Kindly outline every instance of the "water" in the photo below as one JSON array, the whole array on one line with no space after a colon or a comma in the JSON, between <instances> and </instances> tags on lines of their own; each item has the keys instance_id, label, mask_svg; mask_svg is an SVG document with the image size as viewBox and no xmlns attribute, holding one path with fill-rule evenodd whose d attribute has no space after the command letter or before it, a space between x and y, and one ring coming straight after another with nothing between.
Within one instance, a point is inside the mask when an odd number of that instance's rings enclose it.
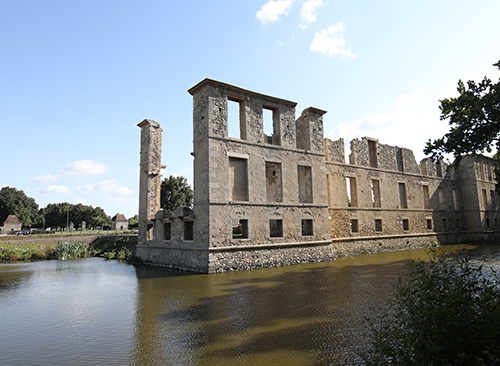
<instances>
[{"instance_id":1,"label":"water","mask_svg":"<svg viewBox=\"0 0 500 366\"><path fill-rule=\"evenodd\" d=\"M210 275L183 274L145 266L137 267L97 258L69 261L50 261L33 263L0 265L0 365L329 365L351 365L361 363L356 351L366 342L366 325L363 319L384 304L393 291L392 282L405 271L407 260L427 257L423 249L399 252L365 255L340 259L334 262ZM500 247L489 247L487 251L496 261L500 256Z\"/></svg>"}]
</instances>

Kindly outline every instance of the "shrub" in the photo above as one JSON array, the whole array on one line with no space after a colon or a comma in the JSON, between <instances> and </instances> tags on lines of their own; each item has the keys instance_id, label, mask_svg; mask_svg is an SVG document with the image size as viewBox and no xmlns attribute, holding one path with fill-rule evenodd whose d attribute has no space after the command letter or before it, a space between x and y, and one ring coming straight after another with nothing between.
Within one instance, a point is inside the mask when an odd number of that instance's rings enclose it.
<instances>
[{"instance_id":1,"label":"shrub","mask_svg":"<svg viewBox=\"0 0 500 366\"><path fill-rule=\"evenodd\" d=\"M89 248L88 244L81 242L71 242L59 241L56 245L52 250L52 255L50 256L54 259L63 260L81 258L86 256Z\"/></svg>"},{"instance_id":2,"label":"shrub","mask_svg":"<svg viewBox=\"0 0 500 366\"><path fill-rule=\"evenodd\" d=\"M456 255L450 259L434 251L430 255L430 261L419 260L411 265L411 269L406 281L400 278L397 283L395 296L389 301L389 307L373 319L369 319L370 333L370 347L362 353L363 360L369 365L498 365L500 361L500 275L493 270L475 262L464 256Z\"/></svg>"}]
</instances>

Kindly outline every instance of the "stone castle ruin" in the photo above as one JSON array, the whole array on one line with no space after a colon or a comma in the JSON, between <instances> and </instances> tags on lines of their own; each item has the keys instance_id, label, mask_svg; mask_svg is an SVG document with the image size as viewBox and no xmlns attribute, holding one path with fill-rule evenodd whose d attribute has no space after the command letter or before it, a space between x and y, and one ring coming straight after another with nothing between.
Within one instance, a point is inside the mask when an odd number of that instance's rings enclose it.
<instances>
[{"instance_id":1,"label":"stone castle ruin","mask_svg":"<svg viewBox=\"0 0 500 366\"><path fill-rule=\"evenodd\" d=\"M141 129L141 141L138 256L147 263L196 272L210 273L332 260L342 255L423 247L436 243L488 242L500 239L498 220L500 198L495 191L495 160L485 157L465 157L456 169L449 169L443 161L435 162L425 158L418 165L411 150L380 144L377 139L365 138L352 140L348 164L345 159L343 139L332 141L323 137L323 110L309 107L296 120L294 102L265 95L206 78L188 91L193 97L194 209L184 207L171 212L160 209L162 129L158 123L147 119L138 124ZM239 137L229 137L228 133L231 121L239 125ZM265 135L264 124L266 115L270 120L272 133ZM240 110L237 116L229 116L230 105Z\"/></svg>"}]
</instances>

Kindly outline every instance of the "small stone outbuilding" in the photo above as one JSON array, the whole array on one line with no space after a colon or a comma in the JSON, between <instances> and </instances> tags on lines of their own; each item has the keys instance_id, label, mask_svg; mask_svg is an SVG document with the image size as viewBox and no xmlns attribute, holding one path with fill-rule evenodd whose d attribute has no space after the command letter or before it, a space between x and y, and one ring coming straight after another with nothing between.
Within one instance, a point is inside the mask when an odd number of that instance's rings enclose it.
<instances>
[{"instance_id":1,"label":"small stone outbuilding","mask_svg":"<svg viewBox=\"0 0 500 366\"><path fill-rule=\"evenodd\" d=\"M122 214L121 213L117 213L112 219L112 224L111 229L114 230L128 230L128 221L126 217Z\"/></svg>"},{"instance_id":2,"label":"small stone outbuilding","mask_svg":"<svg viewBox=\"0 0 500 366\"><path fill-rule=\"evenodd\" d=\"M3 227L0 227L0 233L7 234L13 231L17 231L21 230L22 226L22 222L18 219L17 215L8 215L7 219L3 222Z\"/></svg>"}]
</instances>

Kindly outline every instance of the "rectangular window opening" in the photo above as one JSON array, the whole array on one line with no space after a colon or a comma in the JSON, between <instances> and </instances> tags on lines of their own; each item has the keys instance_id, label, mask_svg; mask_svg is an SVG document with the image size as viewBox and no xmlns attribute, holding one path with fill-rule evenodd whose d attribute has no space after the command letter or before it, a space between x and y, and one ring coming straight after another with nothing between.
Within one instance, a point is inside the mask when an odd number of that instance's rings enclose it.
<instances>
[{"instance_id":1,"label":"rectangular window opening","mask_svg":"<svg viewBox=\"0 0 500 366\"><path fill-rule=\"evenodd\" d=\"M459 206L458 199L457 189L455 188L452 189L453 201L453 209L455 210L459 210Z\"/></svg>"},{"instance_id":2,"label":"rectangular window opening","mask_svg":"<svg viewBox=\"0 0 500 366\"><path fill-rule=\"evenodd\" d=\"M171 240L171 223L169 222L163 224L163 239L166 240Z\"/></svg>"},{"instance_id":3,"label":"rectangular window opening","mask_svg":"<svg viewBox=\"0 0 500 366\"><path fill-rule=\"evenodd\" d=\"M309 166L302 166L298 165L298 183L299 199L299 203L313 203L312 178L312 168Z\"/></svg>"},{"instance_id":4,"label":"rectangular window opening","mask_svg":"<svg viewBox=\"0 0 500 366\"><path fill-rule=\"evenodd\" d=\"M382 220L380 219L375 219L375 231L378 232L382 232Z\"/></svg>"},{"instance_id":5,"label":"rectangular window opening","mask_svg":"<svg viewBox=\"0 0 500 366\"><path fill-rule=\"evenodd\" d=\"M484 180L484 168L482 160L479 160L478 166L480 178L482 180Z\"/></svg>"},{"instance_id":6,"label":"rectangular window opening","mask_svg":"<svg viewBox=\"0 0 500 366\"><path fill-rule=\"evenodd\" d=\"M351 219L350 221L350 225L351 233L355 233L359 232L358 221L358 219Z\"/></svg>"},{"instance_id":7,"label":"rectangular window opening","mask_svg":"<svg viewBox=\"0 0 500 366\"><path fill-rule=\"evenodd\" d=\"M302 232L302 236L313 236L313 220L311 219L302 219L301 224Z\"/></svg>"},{"instance_id":8,"label":"rectangular window opening","mask_svg":"<svg viewBox=\"0 0 500 366\"><path fill-rule=\"evenodd\" d=\"M486 228L489 229L490 229L490 219L488 218L486 218Z\"/></svg>"},{"instance_id":9,"label":"rectangular window opening","mask_svg":"<svg viewBox=\"0 0 500 366\"><path fill-rule=\"evenodd\" d=\"M247 160L240 158L229 157L229 201L248 201L248 194L247 171Z\"/></svg>"},{"instance_id":10,"label":"rectangular window opening","mask_svg":"<svg viewBox=\"0 0 500 366\"><path fill-rule=\"evenodd\" d=\"M442 169L441 162L439 161L435 163L436 171L436 176L438 177L442 177Z\"/></svg>"},{"instance_id":11,"label":"rectangular window opening","mask_svg":"<svg viewBox=\"0 0 500 366\"><path fill-rule=\"evenodd\" d=\"M448 228L447 220L446 218L442 218L442 230L447 230Z\"/></svg>"},{"instance_id":12,"label":"rectangular window opening","mask_svg":"<svg viewBox=\"0 0 500 366\"><path fill-rule=\"evenodd\" d=\"M402 150L401 148L397 150L396 155L397 167L398 171L404 172L404 167L403 152L403 148Z\"/></svg>"},{"instance_id":13,"label":"rectangular window opening","mask_svg":"<svg viewBox=\"0 0 500 366\"><path fill-rule=\"evenodd\" d=\"M438 196L440 209L443 210L445 209L444 189L443 187L442 187L438 187Z\"/></svg>"},{"instance_id":14,"label":"rectangular window opening","mask_svg":"<svg viewBox=\"0 0 500 366\"><path fill-rule=\"evenodd\" d=\"M270 237L283 237L283 223L282 219L270 219L269 222L270 233Z\"/></svg>"},{"instance_id":15,"label":"rectangular window opening","mask_svg":"<svg viewBox=\"0 0 500 366\"><path fill-rule=\"evenodd\" d=\"M346 180L348 196L347 198L348 202L348 207L356 207L358 206L357 193L357 187L356 178L354 177L347 177Z\"/></svg>"},{"instance_id":16,"label":"rectangular window opening","mask_svg":"<svg viewBox=\"0 0 500 366\"><path fill-rule=\"evenodd\" d=\"M409 220L407 219L403 219L402 222L403 230L405 231L409 231Z\"/></svg>"},{"instance_id":17,"label":"rectangular window opening","mask_svg":"<svg viewBox=\"0 0 500 366\"><path fill-rule=\"evenodd\" d=\"M266 184L267 202L283 202L282 176L281 164L273 162L265 162L266 174Z\"/></svg>"},{"instance_id":18,"label":"rectangular window opening","mask_svg":"<svg viewBox=\"0 0 500 366\"><path fill-rule=\"evenodd\" d=\"M379 180L371 180L371 184L372 202L372 206L378 208L382 207L381 206L381 203L380 186Z\"/></svg>"},{"instance_id":19,"label":"rectangular window opening","mask_svg":"<svg viewBox=\"0 0 500 366\"><path fill-rule=\"evenodd\" d=\"M430 209L430 201L429 190L429 186L425 185L422 186L423 190L423 193L424 209Z\"/></svg>"},{"instance_id":20,"label":"rectangular window opening","mask_svg":"<svg viewBox=\"0 0 500 366\"><path fill-rule=\"evenodd\" d=\"M495 191L494 190L490 190L490 203L494 208L496 205Z\"/></svg>"},{"instance_id":21,"label":"rectangular window opening","mask_svg":"<svg viewBox=\"0 0 500 366\"><path fill-rule=\"evenodd\" d=\"M237 100L228 98L228 122L227 120L228 128L228 137L236 138L240 139L244 139L244 135L242 127L242 114L241 116L242 108L242 103Z\"/></svg>"},{"instance_id":22,"label":"rectangular window opening","mask_svg":"<svg viewBox=\"0 0 500 366\"><path fill-rule=\"evenodd\" d=\"M185 221L184 224L184 240L189 241L193 240L193 232L194 222L192 221Z\"/></svg>"},{"instance_id":23,"label":"rectangular window opening","mask_svg":"<svg viewBox=\"0 0 500 366\"><path fill-rule=\"evenodd\" d=\"M427 230L432 230L433 226L432 228L433 225L432 224L432 219L426 219L426 224Z\"/></svg>"},{"instance_id":24,"label":"rectangular window opening","mask_svg":"<svg viewBox=\"0 0 500 366\"><path fill-rule=\"evenodd\" d=\"M236 219L234 223L233 222L232 233L232 238L235 239L247 239L248 237L248 220L246 219Z\"/></svg>"},{"instance_id":25,"label":"rectangular window opening","mask_svg":"<svg viewBox=\"0 0 500 366\"><path fill-rule=\"evenodd\" d=\"M264 142L268 144L276 145L280 145L279 122L278 113L277 115L276 111L270 108L262 107L262 116L264 136Z\"/></svg>"},{"instance_id":26,"label":"rectangular window opening","mask_svg":"<svg viewBox=\"0 0 500 366\"><path fill-rule=\"evenodd\" d=\"M377 152L376 141L370 140L368 140L368 144L369 162L369 166L377 168L378 166Z\"/></svg>"},{"instance_id":27,"label":"rectangular window opening","mask_svg":"<svg viewBox=\"0 0 500 366\"><path fill-rule=\"evenodd\" d=\"M407 208L407 202L406 187L405 183L398 183L399 194L400 202L400 208Z\"/></svg>"},{"instance_id":28,"label":"rectangular window opening","mask_svg":"<svg viewBox=\"0 0 500 366\"><path fill-rule=\"evenodd\" d=\"M486 210L488 209L488 202L487 193L486 189L482 189L483 206L483 209Z\"/></svg>"},{"instance_id":29,"label":"rectangular window opening","mask_svg":"<svg viewBox=\"0 0 500 366\"><path fill-rule=\"evenodd\" d=\"M460 218L456 218L455 221L456 229L459 230L460 230L461 226Z\"/></svg>"}]
</instances>

